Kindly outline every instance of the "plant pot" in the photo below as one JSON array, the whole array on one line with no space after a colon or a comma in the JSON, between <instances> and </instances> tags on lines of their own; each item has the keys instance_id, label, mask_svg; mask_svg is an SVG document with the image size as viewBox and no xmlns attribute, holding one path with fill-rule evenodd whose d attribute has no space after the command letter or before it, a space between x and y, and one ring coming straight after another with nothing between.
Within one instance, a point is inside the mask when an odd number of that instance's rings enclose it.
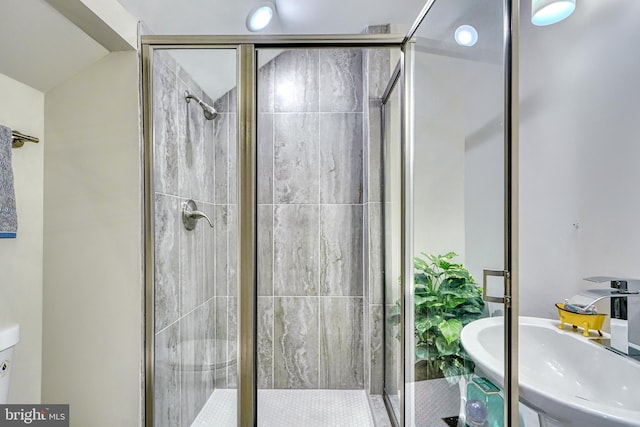
<instances>
[{"instance_id":1,"label":"plant pot","mask_svg":"<svg viewBox=\"0 0 640 427\"><path fill-rule=\"evenodd\" d=\"M443 419L459 416L461 402L460 399L460 389L457 384L451 385L443 378L442 378L414 382L415 402L415 427L428 427L445 426Z\"/></svg>"}]
</instances>

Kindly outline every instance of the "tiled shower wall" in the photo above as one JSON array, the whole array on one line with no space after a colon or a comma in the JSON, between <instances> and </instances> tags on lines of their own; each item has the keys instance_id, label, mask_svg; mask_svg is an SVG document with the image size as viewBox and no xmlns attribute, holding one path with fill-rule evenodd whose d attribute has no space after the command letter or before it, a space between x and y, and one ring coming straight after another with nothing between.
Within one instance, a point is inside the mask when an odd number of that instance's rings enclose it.
<instances>
[{"instance_id":1,"label":"tiled shower wall","mask_svg":"<svg viewBox=\"0 0 640 427\"><path fill-rule=\"evenodd\" d=\"M264 388L303 388L360 389L364 387L364 350L363 315L364 311L363 254L363 51L358 49L324 50L287 50L259 70L258 118L258 331L259 387Z\"/></svg>"},{"instance_id":2,"label":"tiled shower wall","mask_svg":"<svg viewBox=\"0 0 640 427\"><path fill-rule=\"evenodd\" d=\"M186 104L184 94L186 90L211 104L211 100L167 52L160 52L154 61L153 80L154 128L155 241L155 416L156 426L189 426L215 388L234 387L237 382L235 366L236 332L235 287L235 253L236 241L235 224L235 143L235 117L235 99L232 92L215 102L220 115L213 121L206 120L196 102ZM210 228L205 220L199 220L195 230L189 232L182 226L181 215L182 202L191 198L213 220L215 228Z\"/></svg>"},{"instance_id":3,"label":"tiled shower wall","mask_svg":"<svg viewBox=\"0 0 640 427\"><path fill-rule=\"evenodd\" d=\"M380 100L390 77L390 51L386 49L295 50L284 52L260 69L258 79L258 311L259 387L267 388L365 388L372 394L381 394L383 385L383 268L382 159ZM389 25L368 27L368 33L389 33Z\"/></svg>"}]
</instances>

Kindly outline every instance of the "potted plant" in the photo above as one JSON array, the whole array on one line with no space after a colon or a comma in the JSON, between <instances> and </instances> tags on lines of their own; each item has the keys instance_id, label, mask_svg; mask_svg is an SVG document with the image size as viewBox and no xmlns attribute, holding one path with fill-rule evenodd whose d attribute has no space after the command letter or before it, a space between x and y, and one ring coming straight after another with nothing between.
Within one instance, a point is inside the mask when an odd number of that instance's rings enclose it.
<instances>
[{"instance_id":1,"label":"potted plant","mask_svg":"<svg viewBox=\"0 0 640 427\"><path fill-rule=\"evenodd\" d=\"M457 418L457 426L465 426L465 422L463 406L466 392L466 378L473 373L475 364L461 346L460 335L463 327L472 321L482 317L485 313L485 307L481 292L468 270L458 263L452 261L458 255L451 252L443 255L431 255L423 253L414 259L414 318L415 350L415 378L414 389L416 402L424 402L415 406L416 427L429 427L440 423L447 417ZM390 313L389 323L398 324L400 315L400 307L398 301ZM459 387L450 387L459 383Z\"/></svg>"},{"instance_id":2,"label":"potted plant","mask_svg":"<svg viewBox=\"0 0 640 427\"><path fill-rule=\"evenodd\" d=\"M485 310L482 292L469 272L462 265L453 261L457 254L452 252L442 255L429 255L424 253L414 259L415 294L414 299L414 330L416 342L415 354L416 358L416 380L444 378L451 384L457 383L460 378L473 374L474 364L463 348L460 342L460 334L464 326L484 316Z\"/></svg>"}]
</instances>

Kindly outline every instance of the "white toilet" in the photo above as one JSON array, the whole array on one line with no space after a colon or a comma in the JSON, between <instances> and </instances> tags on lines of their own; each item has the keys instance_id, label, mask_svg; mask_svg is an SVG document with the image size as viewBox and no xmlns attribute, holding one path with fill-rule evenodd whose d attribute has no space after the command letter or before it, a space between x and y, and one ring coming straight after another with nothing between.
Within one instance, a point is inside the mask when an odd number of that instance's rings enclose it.
<instances>
[{"instance_id":1,"label":"white toilet","mask_svg":"<svg viewBox=\"0 0 640 427\"><path fill-rule=\"evenodd\" d=\"M19 325L14 323L8 323L6 324L0 324L0 404L7 404L10 383L12 370L12 366L14 346L19 342Z\"/></svg>"}]
</instances>

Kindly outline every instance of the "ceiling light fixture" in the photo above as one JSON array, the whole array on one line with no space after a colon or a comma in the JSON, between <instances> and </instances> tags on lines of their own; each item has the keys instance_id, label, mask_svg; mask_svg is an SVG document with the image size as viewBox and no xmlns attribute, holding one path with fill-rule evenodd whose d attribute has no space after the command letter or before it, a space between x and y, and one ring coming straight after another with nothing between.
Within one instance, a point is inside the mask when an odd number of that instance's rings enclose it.
<instances>
[{"instance_id":1,"label":"ceiling light fixture","mask_svg":"<svg viewBox=\"0 0 640 427\"><path fill-rule=\"evenodd\" d=\"M460 25L455 31L454 36L456 43L460 45L469 47L475 45L478 40L478 32L473 26L469 25Z\"/></svg>"},{"instance_id":2,"label":"ceiling light fixture","mask_svg":"<svg viewBox=\"0 0 640 427\"><path fill-rule=\"evenodd\" d=\"M266 28L271 22L276 12L274 3L268 1L262 1L255 5L250 11L246 20L246 26L249 31L254 32L260 31Z\"/></svg>"},{"instance_id":3,"label":"ceiling light fixture","mask_svg":"<svg viewBox=\"0 0 640 427\"><path fill-rule=\"evenodd\" d=\"M545 26L554 24L565 19L573 13L575 9L575 0L532 0L532 16L531 20L534 25L539 26Z\"/></svg>"}]
</instances>

